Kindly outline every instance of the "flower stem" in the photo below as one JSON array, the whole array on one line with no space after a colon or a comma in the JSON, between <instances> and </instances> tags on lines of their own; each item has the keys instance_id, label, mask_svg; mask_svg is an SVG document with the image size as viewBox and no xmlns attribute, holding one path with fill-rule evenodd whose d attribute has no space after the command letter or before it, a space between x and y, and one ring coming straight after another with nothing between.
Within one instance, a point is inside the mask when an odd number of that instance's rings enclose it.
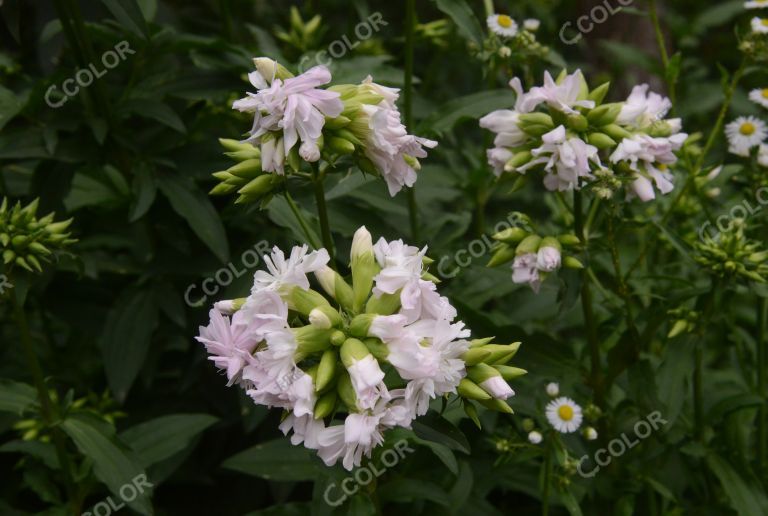
<instances>
[{"instance_id":1,"label":"flower stem","mask_svg":"<svg viewBox=\"0 0 768 516\"><path fill-rule=\"evenodd\" d=\"M545 452L544 472L544 476L542 490L542 516L547 516L549 512L549 500L552 472L552 455L554 451L551 443L555 435L550 434L550 438L547 440L547 444Z\"/></svg>"},{"instance_id":2,"label":"flower stem","mask_svg":"<svg viewBox=\"0 0 768 516\"><path fill-rule=\"evenodd\" d=\"M665 77L667 84L668 94L673 106L676 104L675 83L673 79L667 75L670 62L663 33L658 16L656 0L648 0L649 15L654 29L656 39L665 73Z\"/></svg>"},{"instance_id":3,"label":"flower stem","mask_svg":"<svg viewBox=\"0 0 768 516\"><path fill-rule=\"evenodd\" d=\"M614 226L614 214L613 209L607 218L607 235L617 286L618 293L624 303L626 321L632 344L632 354L635 360L639 357L640 347L640 337L634 319L632 308L630 291L627 284L624 280L621 270L618 247L616 240Z\"/></svg>"},{"instance_id":4,"label":"flower stem","mask_svg":"<svg viewBox=\"0 0 768 516\"><path fill-rule=\"evenodd\" d=\"M60 417L58 411L58 406L52 401L46 385L43 371L34 349L25 312L15 293L11 293L14 314L24 349L28 366L37 390L40 412L44 423L51 433L57 456L64 478L66 491L74 514L80 514L80 505L78 499L76 485L73 479L71 465L66 449L65 439L58 425Z\"/></svg>"},{"instance_id":5,"label":"flower stem","mask_svg":"<svg viewBox=\"0 0 768 516\"><path fill-rule=\"evenodd\" d=\"M599 341L593 308L589 269L590 265L588 261L581 275L581 302L590 354L590 382L593 389L595 404L601 406L603 402L602 383L602 375L600 367L600 356ZM585 233L581 192L574 190L574 223L576 236L581 240L584 250L588 253L588 239Z\"/></svg>"},{"instance_id":6,"label":"flower stem","mask_svg":"<svg viewBox=\"0 0 768 516\"><path fill-rule=\"evenodd\" d=\"M759 302L757 310L758 328L757 351L757 383L758 395L762 397L766 397L766 368L768 365L767 360L766 346L768 342L766 338L766 332L768 332L768 298L762 297ZM768 443L768 410L764 402L760 409L758 424L758 465L761 479L765 478L768 461L768 455L767 451Z\"/></svg>"},{"instance_id":7,"label":"flower stem","mask_svg":"<svg viewBox=\"0 0 768 516\"><path fill-rule=\"evenodd\" d=\"M335 254L333 241L331 233L327 210L323 181L324 177L324 172L318 170L317 164L313 164L313 183L318 216L320 224L323 244L330 256L330 266L335 269Z\"/></svg>"},{"instance_id":8,"label":"flower stem","mask_svg":"<svg viewBox=\"0 0 768 516\"><path fill-rule=\"evenodd\" d=\"M405 125L412 130L413 120L412 106L413 102L413 79L414 57L414 41L416 10L415 9L415 0L406 0L405 26L405 70L403 94L403 109ZM408 209L411 234L414 241L418 241L419 226L418 215L418 208L415 193L415 185L407 189Z\"/></svg>"},{"instance_id":9,"label":"flower stem","mask_svg":"<svg viewBox=\"0 0 768 516\"><path fill-rule=\"evenodd\" d=\"M298 207L289 192L286 190L284 194L286 200L293 214L303 231L308 242L315 250L320 248L321 244L314 239L307 222L301 213Z\"/></svg>"}]
</instances>

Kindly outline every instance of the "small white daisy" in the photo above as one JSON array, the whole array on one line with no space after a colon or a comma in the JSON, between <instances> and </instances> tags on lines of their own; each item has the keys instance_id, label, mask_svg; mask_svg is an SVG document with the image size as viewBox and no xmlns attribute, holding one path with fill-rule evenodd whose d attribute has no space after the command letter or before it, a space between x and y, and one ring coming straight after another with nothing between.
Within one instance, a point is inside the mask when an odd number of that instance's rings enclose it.
<instances>
[{"instance_id":1,"label":"small white daisy","mask_svg":"<svg viewBox=\"0 0 768 516\"><path fill-rule=\"evenodd\" d=\"M729 143L729 151L734 154L745 157L749 155L750 149L761 144L766 138L767 133L765 123L761 120L753 116L739 117L735 120L727 125L725 130Z\"/></svg>"},{"instance_id":2,"label":"small white daisy","mask_svg":"<svg viewBox=\"0 0 768 516\"><path fill-rule=\"evenodd\" d=\"M523 24L523 28L527 31L531 32L535 32L539 29L540 25L540 20L532 18L524 20Z\"/></svg>"},{"instance_id":3,"label":"small white daisy","mask_svg":"<svg viewBox=\"0 0 768 516\"><path fill-rule=\"evenodd\" d=\"M516 35L518 31L518 25L510 16L502 14L493 14L487 18L487 26L492 32L502 37L510 38Z\"/></svg>"},{"instance_id":4,"label":"small white daisy","mask_svg":"<svg viewBox=\"0 0 768 516\"><path fill-rule=\"evenodd\" d=\"M559 394L559 384L555 382L552 382L547 384L546 389L546 393L551 397L557 397Z\"/></svg>"},{"instance_id":5,"label":"small white daisy","mask_svg":"<svg viewBox=\"0 0 768 516\"><path fill-rule=\"evenodd\" d=\"M583 436L588 440L592 441L597 439L598 435L598 434L595 428L591 427L586 427L583 431Z\"/></svg>"},{"instance_id":6,"label":"small white daisy","mask_svg":"<svg viewBox=\"0 0 768 516\"><path fill-rule=\"evenodd\" d=\"M760 33L768 33L768 18L754 17L751 21L751 25L753 32Z\"/></svg>"},{"instance_id":7,"label":"small white daisy","mask_svg":"<svg viewBox=\"0 0 768 516\"><path fill-rule=\"evenodd\" d=\"M753 1L749 1L745 2L745 8L750 9L768 8L768 0L751 0Z\"/></svg>"},{"instance_id":8,"label":"small white daisy","mask_svg":"<svg viewBox=\"0 0 768 516\"><path fill-rule=\"evenodd\" d=\"M755 89L750 92L749 97L750 100L764 107L768 108L768 88L761 89Z\"/></svg>"},{"instance_id":9,"label":"small white daisy","mask_svg":"<svg viewBox=\"0 0 768 516\"><path fill-rule=\"evenodd\" d=\"M541 443L543 438L541 433L537 431L533 430L535 431L531 431L528 435L528 438L529 442L533 444L537 444Z\"/></svg>"},{"instance_id":10,"label":"small white daisy","mask_svg":"<svg viewBox=\"0 0 768 516\"><path fill-rule=\"evenodd\" d=\"M577 431L583 421L582 408L569 398L565 397L561 397L553 400L546 406L546 416L548 421L558 432L565 433L571 433Z\"/></svg>"},{"instance_id":11,"label":"small white daisy","mask_svg":"<svg viewBox=\"0 0 768 516\"><path fill-rule=\"evenodd\" d=\"M757 161L760 166L768 168L768 145L761 144L758 151Z\"/></svg>"}]
</instances>

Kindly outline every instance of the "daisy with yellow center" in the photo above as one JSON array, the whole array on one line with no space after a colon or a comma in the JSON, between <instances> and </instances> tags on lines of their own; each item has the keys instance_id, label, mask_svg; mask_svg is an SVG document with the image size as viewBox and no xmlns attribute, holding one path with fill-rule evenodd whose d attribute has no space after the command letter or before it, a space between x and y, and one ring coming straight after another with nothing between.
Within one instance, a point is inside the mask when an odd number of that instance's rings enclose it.
<instances>
[{"instance_id":1,"label":"daisy with yellow center","mask_svg":"<svg viewBox=\"0 0 768 516\"><path fill-rule=\"evenodd\" d=\"M729 152L744 157L748 157L752 148L762 144L765 140L768 133L765 122L753 116L739 117L735 120L726 126L725 131L729 144Z\"/></svg>"},{"instance_id":2,"label":"daisy with yellow center","mask_svg":"<svg viewBox=\"0 0 768 516\"><path fill-rule=\"evenodd\" d=\"M768 33L768 18L764 18L754 17L751 21L751 25L753 32L762 33Z\"/></svg>"},{"instance_id":3,"label":"daisy with yellow center","mask_svg":"<svg viewBox=\"0 0 768 516\"><path fill-rule=\"evenodd\" d=\"M546 407L546 417L548 421L558 432L565 433L571 433L576 431L580 427L583 420L582 408L569 398L565 397L559 397L550 402Z\"/></svg>"},{"instance_id":4,"label":"daisy with yellow center","mask_svg":"<svg viewBox=\"0 0 768 516\"><path fill-rule=\"evenodd\" d=\"M745 2L745 8L749 9L753 9L768 8L768 0L754 0L750 1Z\"/></svg>"},{"instance_id":5,"label":"daisy with yellow center","mask_svg":"<svg viewBox=\"0 0 768 516\"><path fill-rule=\"evenodd\" d=\"M768 88L764 88L762 89L756 89L752 90L749 94L749 99L754 102L768 109Z\"/></svg>"},{"instance_id":6,"label":"daisy with yellow center","mask_svg":"<svg viewBox=\"0 0 768 516\"><path fill-rule=\"evenodd\" d=\"M493 14L487 18L487 26L492 32L501 37L508 38L514 37L518 32L518 25L510 16L501 14Z\"/></svg>"}]
</instances>

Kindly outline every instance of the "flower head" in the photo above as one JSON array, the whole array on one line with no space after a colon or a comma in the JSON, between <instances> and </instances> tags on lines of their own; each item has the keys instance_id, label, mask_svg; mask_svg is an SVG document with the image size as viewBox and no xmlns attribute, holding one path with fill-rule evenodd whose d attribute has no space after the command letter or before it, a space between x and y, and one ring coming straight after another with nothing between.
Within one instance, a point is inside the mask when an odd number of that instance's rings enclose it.
<instances>
[{"instance_id":1,"label":"flower head","mask_svg":"<svg viewBox=\"0 0 768 516\"><path fill-rule=\"evenodd\" d=\"M752 148L758 146L764 142L768 133L765 122L753 116L742 117L743 116L726 125L725 131L729 142L729 151L734 154L741 156L749 156L749 153Z\"/></svg>"},{"instance_id":2,"label":"flower head","mask_svg":"<svg viewBox=\"0 0 768 516\"><path fill-rule=\"evenodd\" d=\"M560 433L571 433L577 431L583 420L582 408L569 398L565 397L560 397L551 401L546 407L546 417L549 423Z\"/></svg>"},{"instance_id":3,"label":"flower head","mask_svg":"<svg viewBox=\"0 0 768 516\"><path fill-rule=\"evenodd\" d=\"M749 99L754 102L768 109L768 87L765 88L760 88L750 91L749 95Z\"/></svg>"},{"instance_id":4,"label":"flower head","mask_svg":"<svg viewBox=\"0 0 768 516\"><path fill-rule=\"evenodd\" d=\"M496 35L506 38L511 38L518 34L518 25L510 16L502 14L494 14L487 17L486 22L489 29Z\"/></svg>"},{"instance_id":5,"label":"flower head","mask_svg":"<svg viewBox=\"0 0 768 516\"><path fill-rule=\"evenodd\" d=\"M768 33L768 18L753 17L751 21L751 27L753 32L761 34L765 34Z\"/></svg>"}]
</instances>

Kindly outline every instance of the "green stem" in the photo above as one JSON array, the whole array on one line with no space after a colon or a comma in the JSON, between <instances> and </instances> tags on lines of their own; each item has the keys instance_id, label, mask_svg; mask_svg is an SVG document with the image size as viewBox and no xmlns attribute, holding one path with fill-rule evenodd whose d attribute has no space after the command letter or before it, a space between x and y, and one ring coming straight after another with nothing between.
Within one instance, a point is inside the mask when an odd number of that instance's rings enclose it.
<instances>
[{"instance_id":1,"label":"green stem","mask_svg":"<svg viewBox=\"0 0 768 516\"><path fill-rule=\"evenodd\" d=\"M313 181L315 197L317 208L318 217L320 224L323 244L330 256L330 266L335 269L335 253L333 241L331 233L327 210L323 181L324 173L319 171L316 164L313 165Z\"/></svg>"},{"instance_id":2,"label":"green stem","mask_svg":"<svg viewBox=\"0 0 768 516\"><path fill-rule=\"evenodd\" d=\"M640 346L640 341L639 334L634 319L629 288L622 275L618 247L616 240L614 226L614 217L615 213L612 211L607 218L607 238L610 249L614 272L617 283L618 294L624 303L627 327L630 334L633 349L632 353L635 359L639 358Z\"/></svg>"},{"instance_id":3,"label":"green stem","mask_svg":"<svg viewBox=\"0 0 768 516\"><path fill-rule=\"evenodd\" d=\"M656 39L665 73L665 77L667 84L669 97L674 107L676 103L675 84L673 79L667 75L670 61L669 58L662 29L659 21L656 4L656 0L649 0L648 3L649 14L653 25Z\"/></svg>"},{"instance_id":4,"label":"green stem","mask_svg":"<svg viewBox=\"0 0 768 516\"><path fill-rule=\"evenodd\" d=\"M544 473L544 477L542 489L542 516L547 516L549 512L549 502L552 471L552 455L553 451L551 442L555 436L551 434L547 440L547 444L545 454Z\"/></svg>"},{"instance_id":5,"label":"green stem","mask_svg":"<svg viewBox=\"0 0 768 516\"><path fill-rule=\"evenodd\" d=\"M406 0L405 26L405 72L403 94L403 110L405 125L411 130L413 126L413 114L412 110L413 100L413 81L415 21L416 17L415 0ZM418 242L419 238L419 225L418 208L415 193L415 185L407 189L408 206L411 235L414 241Z\"/></svg>"},{"instance_id":6,"label":"green stem","mask_svg":"<svg viewBox=\"0 0 768 516\"><path fill-rule=\"evenodd\" d=\"M767 359L766 346L768 339L766 339L766 332L768 332L768 298L763 297L758 304L757 312L758 326L757 353L757 383L758 395L765 398L766 394L766 367L768 366ZM761 480L765 478L768 465L768 411L765 402L761 405L759 416L758 427L758 463Z\"/></svg>"},{"instance_id":7,"label":"green stem","mask_svg":"<svg viewBox=\"0 0 768 516\"><path fill-rule=\"evenodd\" d=\"M12 301L14 314L24 349L28 366L36 387L42 418L45 425L51 433L57 456L64 478L66 491L74 514L80 514L76 485L72 476L72 471L64 437L58 425L60 417L57 405L52 401L46 385L43 370L35 352L25 312L15 293L10 296Z\"/></svg>"},{"instance_id":8,"label":"green stem","mask_svg":"<svg viewBox=\"0 0 768 516\"><path fill-rule=\"evenodd\" d=\"M581 273L581 302L590 354L590 382L594 392L595 403L599 406L603 404L602 375L600 367L600 355L599 342L593 306L589 269L589 261ZM585 235L581 191L574 191L574 223L576 236L581 240L584 249L588 254L588 239Z\"/></svg>"},{"instance_id":9,"label":"green stem","mask_svg":"<svg viewBox=\"0 0 768 516\"><path fill-rule=\"evenodd\" d=\"M318 249L322 246L314 238L305 219L302 215L299 208L288 191L286 190L284 193L285 198L294 216L302 229L309 244L315 249Z\"/></svg>"},{"instance_id":10,"label":"green stem","mask_svg":"<svg viewBox=\"0 0 768 516\"><path fill-rule=\"evenodd\" d=\"M704 434L703 393L703 365L704 339L705 331L711 328L710 319L714 311L717 291L721 282L714 278L709 292L704 299L701 310L702 316L700 324L695 336L693 387L694 422L696 438L703 442Z\"/></svg>"},{"instance_id":11,"label":"green stem","mask_svg":"<svg viewBox=\"0 0 768 516\"><path fill-rule=\"evenodd\" d=\"M494 11L493 0L484 0L484 5L486 16L486 17L490 16L494 14Z\"/></svg>"}]
</instances>

